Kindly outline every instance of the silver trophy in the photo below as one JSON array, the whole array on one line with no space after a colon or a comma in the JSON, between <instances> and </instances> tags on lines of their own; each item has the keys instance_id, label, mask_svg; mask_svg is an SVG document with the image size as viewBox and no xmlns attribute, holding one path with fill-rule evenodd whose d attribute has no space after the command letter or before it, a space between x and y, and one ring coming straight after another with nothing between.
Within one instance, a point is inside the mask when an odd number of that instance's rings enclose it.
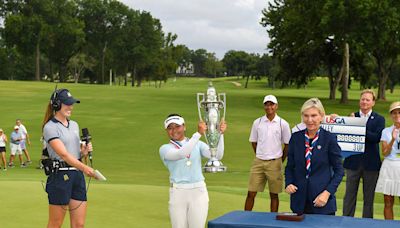
<instances>
[{"instance_id":1,"label":"silver trophy","mask_svg":"<svg viewBox=\"0 0 400 228\"><path fill-rule=\"evenodd\" d=\"M199 116L200 120L205 122L207 125L207 130L205 134L206 141L210 148L211 158L207 162L203 168L204 172L209 172L213 173L226 171L227 167L223 165L223 163L216 158L217 148L219 141L221 135L219 130L220 120L225 119L226 107L226 98L225 93L221 93L217 94L215 89L213 86L211 81L209 83L206 95L203 93L197 93L197 101Z\"/></svg>"}]
</instances>

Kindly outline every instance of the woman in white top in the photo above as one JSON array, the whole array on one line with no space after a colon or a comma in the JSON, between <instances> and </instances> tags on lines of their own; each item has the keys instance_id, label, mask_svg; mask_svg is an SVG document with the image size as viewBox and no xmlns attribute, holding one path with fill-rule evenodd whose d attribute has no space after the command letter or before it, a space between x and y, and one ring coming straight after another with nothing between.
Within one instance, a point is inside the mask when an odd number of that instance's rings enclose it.
<instances>
[{"instance_id":1,"label":"woman in white top","mask_svg":"<svg viewBox=\"0 0 400 228\"><path fill-rule=\"evenodd\" d=\"M7 167L6 159L5 155L6 151L6 143L8 142L7 138L8 137L4 134L3 129L0 128L0 152L2 161L4 166L3 170L5 171L7 170L6 166Z\"/></svg>"},{"instance_id":2,"label":"woman in white top","mask_svg":"<svg viewBox=\"0 0 400 228\"><path fill-rule=\"evenodd\" d=\"M389 110L393 125L387 128L382 131L381 142L382 153L385 157L382 164L379 175L375 192L379 192L384 194L384 215L385 219L389 220L393 220L393 212L394 196L400 196L400 183L399 179L400 175L400 134L399 136L400 128L400 101L392 103Z\"/></svg>"},{"instance_id":3,"label":"woman in white top","mask_svg":"<svg viewBox=\"0 0 400 228\"><path fill-rule=\"evenodd\" d=\"M168 169L170 173L170 191L169 208L171 223L173 228L204 228L206 222L208 211L208 203L209 199L204 177L202 173L201 162L202 157L211 158L210 149L208 145L200 140L201 135L205 134L207 127L204 122L199 122L197 131L190 139L185 136L186 127L183 117L177 114L170 114L164 122L164 127L170 141L160 147L160 156L164 164ZM221 121L219 129L221 133L217 150L217 158L221 160L224 150L223 134L226 129L226 123Z\"/></svg>"}]
</instances>

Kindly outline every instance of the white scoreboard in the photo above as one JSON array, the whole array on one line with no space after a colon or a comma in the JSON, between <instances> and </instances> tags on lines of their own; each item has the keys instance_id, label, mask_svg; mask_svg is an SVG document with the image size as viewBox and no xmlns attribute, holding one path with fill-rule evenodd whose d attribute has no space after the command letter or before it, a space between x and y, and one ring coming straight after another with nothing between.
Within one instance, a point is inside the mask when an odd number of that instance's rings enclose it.
<instances>
[{"instance_id":1,"label":"white scoreboard","mask_svg":"<svg viewBox=\"0 0 400 228\"><path fill-rule=\"evenodd\" d=\"M321 125L321 127L330 132L336 135L338 143L342 150L342 156L345 157L356 154L364 153L365 145L366 128L367 118L355 117L345 117L339 116L335 118L330 118L330 116L325 116Z\"/></svg>"}]
</instances>

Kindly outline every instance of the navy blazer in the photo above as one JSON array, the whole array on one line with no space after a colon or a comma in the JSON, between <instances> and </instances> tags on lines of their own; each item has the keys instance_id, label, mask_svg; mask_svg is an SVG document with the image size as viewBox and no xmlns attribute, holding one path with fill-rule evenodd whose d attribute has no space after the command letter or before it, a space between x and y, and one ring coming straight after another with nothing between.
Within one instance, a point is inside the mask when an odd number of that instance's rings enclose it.
<instances>
[{"instance_id":1,"label":"navy blazer","mask_svg":"<svg viewBox=\"0 0 400 228\"><path fill-rule=\"evenodd\" d=\"M379 171L381 166L381 162L379 150L379 144L381 137L382 130L385 128L385 120L382 116L375 112L372 112L367 122L366 129L365 149L364 153L354 155L347 157L344 161L344 168L352 170L357 170L361 166L368 171ZM360 113L356 111L355 116L360 118Z\"/></svg>"},{"instance_id":2,"label":"navy blazer","mask_svg":"<svg viewBox=\"0 0 400 228\"><path fill-rule=\"evenodd\" d=\"M291 210L296 213L303 213L304 211L307 199L312 202L317 196L325 190L331 193L327 203L324 207L316 207L312 206L312 212L318 214L331 214L337 211L335 193L344 175L344 170L342 164L341 149L338 144L335 136L331 133L321 128L318 141L312 151L311 164L311 171L308 179L306 179L305 156L305 130L294 133L291 138L289 144L287 165L285 169L285 178L286 188L290 183L298 187L296 193L291 194L291 200L290 202Z\"/></svg>"}]
</instances>

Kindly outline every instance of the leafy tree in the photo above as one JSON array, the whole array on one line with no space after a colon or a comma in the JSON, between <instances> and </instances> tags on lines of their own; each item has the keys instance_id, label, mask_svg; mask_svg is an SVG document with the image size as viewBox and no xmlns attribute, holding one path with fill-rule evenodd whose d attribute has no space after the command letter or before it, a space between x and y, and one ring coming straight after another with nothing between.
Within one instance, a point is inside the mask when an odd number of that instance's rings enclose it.
<instances>
[{"instance_id":1,"label":"leafy tree","mask_svg":"<svg viewBox=\"0 0 400 228\"><path fill-rule=\"evenodd\" d=\"M400 2L393 0L371 0L363 1L359 0L359 4L357 10L360 11L360 19L363 23L363 28L359 34L358 38L366 47L374 58L377 67L378 83L379 83L378 98L384 100L386 99L385 93L387 80L398 56L400 52Z\"/></svg>"},{"instance_id":2,"label":"leafy tree","mask_svg":"<svg viewBox=\"0 0 400 228\"><path fill-rule=\"evenodd\" d=\"M399 32L400 17L399 2L391 0L380 1L376 0L357 0L353 1L343 0L307 0L303 1L289 0L275 0L274 3L270 3L268 8L263 11L262 25L268 26L268 32L271 38L270 48L274 56L278 59L280 67L279 78L289 82L294 82L298 85L307 84L320 69L325 69L329 75L330 89L330 98L334 99L337 86L341 83L342 103L347 103L347 89L349 80L350 66L356 66L352 73L363 73L362 65L368 66L369 62L368 56L373 56L378 73L379 87L379 98L384 99L384 94L387 78L400 50L399 44L400 36ZM355 76L362 79L363 83L372 82L365 75ZM357 52L350 58L352 51Z\"/></svg>"},{"instance_id":3,"label":"leafy tree","mask_svg":"<svg viewBox=\"0 0 400 228\"><path fill-rule=\"evenodd\" d=\"M130 35L132 35L132 29L127 25L132 26L132 22L135 12L120 2L113 0L78 0L79 10L78 16L85 24L84 28L86 45L85 50L86 53L96 59L98 63L94 68L94 69L98 76L97 81L101 83L105 83L105 71L107 63L106 58L118 52L118 49L125 45L129 45L124 34L125 31ZM108 62L111 63L112 59ZM117 55L115 58L118 59Z\"/></svg>"},{"instance_id":4,"label":"leafy tree","mask_svg":"<svg viewBox=\"0 0 400 228\"><path fill-rule=\"evenodd\" d=\"M6 13L4 35L5 33L5 39L8 45L11 46L15 45L20 53L26 56L30 56L35 52L35 79L40 81L40 58L41 46L47 42L49 27L49 21L53 20L52 13L52 4L50 0L34 0L26 2L18 1L11 1L4 3L9 13Z\"/></svg>"},{"instance_id":5,"label":"leafy tree","mask_svg":"<svg viewBox=\"0 0 400 228\"><path fill-rule=\"evenodd\" d=\"M70 71L70 74L73 75L74 81L77 84L82 74L85 70L93 70L93 68L96 64L96 63L95 59L83 53L78 53L69 60L68 65L67 65Z\"/></svg>"},{"instance_id":6,"label":"leafy tree","mask_svg":"<svg viewBox=\"0 0 400 228\"><path fill-rule=\"evenodd\" d=\"M161 48L162 48L164 35L162 31L162 27L160 21L152 17L150 13L144 11L140 14L139 18L140 34L138 41L137 51L138 55L135 64L134 77L137 82L137 86L141 86L142 80L146 78L149 79L151 68L149 65L151 65L153 59L157 57Z\"/></svg>"},{"instance_id":7,"label":"leafy tree","mask_svg":"<svg viewBox=\"0 0 400 228\"><path fill-rule=\"evenodd\" d=\"M191 58L192 62L194 66L194 72L196 76L204 76L205 74L205 67L207 60L207 50L203 49L198 49L194 51L192 51Z\"/></svg>"},{"instance_id":8,"label":"leafy tree","mask_svg":"<svg viewBox=\"0 0 400 228\"><path fill-rule=\"evenodd\" d=\"M215 78L221 75L224 69L223 66L222 62L218 60L214 53L207 53L207 58L205 64L204 73L209 77L213 77Z\"/></svg>"},{"instance_id":9,"label":"leafy tree","mask_svg":"<svg viewBox=\"0 0 400 228\"><path fill-rule=\"evenodd\" d=\"M393 66L391 71L389 75L389 88L391 93L393 93L394 89L395 86L399 84L400 84L400 59L399 57Z\"/></svg>"},{"instance_id":10,"label":"leafy tree","mask_svg":"<svg viewBox=\"0 0 400 228\"><path fill-rule=\"evenodd\" d=\"M245 73L246 68L250 62L249 58L249 54L243 51L239 51L231 50L224 55L224 57L222 61L224 65L226 68L228 75L235 75L239 76L240 75L244 75Z\"/></svg>"},{"instance_id":11,"label":"leafy tree","mask_svg":"<svg viewBox=\"0 0 400 228\"><path fill-rule=\"evenodd\" d=\"M189 68L191 63L192 63L191 54L191 50L186 46L181 44L174 46L174 58L181 69L187 69Z\"/></svg>"}]
</instances>

